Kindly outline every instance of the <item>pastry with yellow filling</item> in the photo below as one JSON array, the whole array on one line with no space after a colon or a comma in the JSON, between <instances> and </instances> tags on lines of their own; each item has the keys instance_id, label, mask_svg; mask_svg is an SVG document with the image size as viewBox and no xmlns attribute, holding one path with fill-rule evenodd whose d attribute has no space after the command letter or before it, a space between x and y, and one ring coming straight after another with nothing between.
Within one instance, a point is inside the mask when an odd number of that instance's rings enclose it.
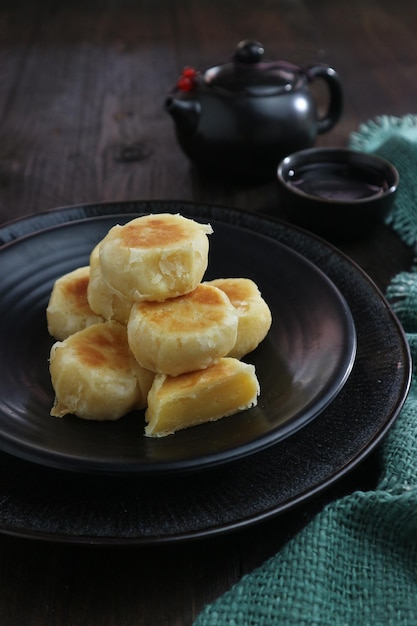
<instances>
[{"instance_id":1,"label":"pastry with yellow filling","mask_svg":"<svg viewBox=\"0 0 417 626\"><path fill-rule=\"evenodd\" d=\"M167 213L141 216L123 225L114 226L91 252L89 266L80 268L56 280L46 312L49 332L57 340L50 352L50 375L55 394L51 415L61 417L69 413L88 420L116 420L133 410L146 409L145 436L162 437L182 429L209 421L214 421L256 405L260 389L254 366L240 361L243 356L255 349L265 337L271 325L271 313L254 281L243 278L222 278L202 283L208 260L210 226L181 216Z\"/></svg>"},{"instance_id":2,"label":"pastry with yellow filling","mask_svg":"<svg viewBox=\"0 0 417 626\"><path fill-rule=\"evenodd\" d=\"M105 279L102 272L99 256L99 246L97 245L90 254L90 277L87 292L87 296L90 307L97 314L108 320L115 320L123 324L127 324L132 304L132 300L111 288L111 287Z\"/></svg>"},{"instance_id":3,"label":"pastry with yellow filling","mask_svg":"<svg viewBox=\"0 0 417 626\"><path fill-rule=\"evenodd\" d=\"M48 331L52 337L62 341L72 334L89 326L103 321L103 317L92 310L88 301L87 294L90 272L89 266L84 266L76 269L64 275L55 281L50 297L46 312Z\"/></svg>"},{"instance_id":4,"label":"pastry with yellow filling","mask_svg":"<svg viewBox=\"0 0 417 626\"><path fill-rule=\"evenodd\" d=\"M228 297L238 314L238 329L236 343L228 355L239 359L254 350L266 336L271 326L272 320L271 312L267 304L263 298L256 283L250 279L244 278L219 278L206 283L217 287L223 291Z\"/></svg>"},{"instance_id":5,"label":"pastry with yellow filling","mask_svg":"<svg viewBox=\"0 0 417 626\"><path fill-rule=\"evenodd\" d=\"M140 367L131 353L127 341L126 327L114 321L107 321L87 328L72 335L62 342L57 342L52 346L50 356L50 375L55 394L55 402L50 415L61 417L67 414L73 414L88 420L116 420L132 410L145 407L148 392L153 381L154 374Z\"/></svg>"},{"instance_id":6,"label":"pastry with yellow filling","mask_svg":"<svg viewBox=\"0 0 417 626\"><path fill-rule=\"evenodd\" d=\"M135 303L132 307L127 327L128 340L131 351L141 366L161 374L176 376L185 372L206 368L218 359L228 354L235 344L237 335L238 321L237 312L224 292L212 285L200 284L190 293L160 302L143 301Z\"/></svg>"},{"instance_id":7,"label":"pastry with yellow filling","mask_svg":"<svg viewBox=\"0 0 417 626\"><path fill-rule=\"evenodd\" d=\"M207 236L213 232L209 224L202 224L177 214L152 214L133 219L124 225L114 225L99 244L100 263L104 277L111 287L131 300L155 300L159 301L182 295L191 291L200 283L207 267L209 245Z\"/></svg>"},{"instance_id":8,"label":"pastry with yellow filling","mask_svg":"<svg viewBox=\"0 0 417 626\"><path fill-rule=\"evenodd\" d=\"M252 407L256 405L259 392L259 385L255 372L254 366L232 358L222 358L211 366L203 370L187 373L174 377L157 374L148 396L148 407L145 414L147 424L145 428L145 435L152 437L162 437L173 433L179 430L210 421L214 421Z\"/></svg>"}]
</instances>

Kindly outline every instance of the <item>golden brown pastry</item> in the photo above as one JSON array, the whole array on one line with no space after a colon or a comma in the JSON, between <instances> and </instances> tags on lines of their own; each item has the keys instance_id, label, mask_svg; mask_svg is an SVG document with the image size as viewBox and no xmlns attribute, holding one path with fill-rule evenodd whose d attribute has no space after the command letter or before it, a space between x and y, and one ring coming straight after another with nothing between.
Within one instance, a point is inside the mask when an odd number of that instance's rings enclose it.
<instances>
[{"instance_id":1,"label":"golden brown pastry","mask_svg":"<svg viewBox=\"0 0 417 626\"><path fill-rule=\"evenodd\" d=\"M89 326L103 321L102 317L92 310L88 302L87 295L87 291L89 282L90 270L89 266L84 266L68 273L56 280L52 290L46 312L48 331L56 340L63 340L72 334Z\"/></svg>"},{"instance_id":2,"label":"golden brown pastry","mask_svg":"<svg viewBox=\"0 0 417 626\"><path fill-rule=\"evenodd\" d=\"M103 275L112 288L132 300L161 300L182 295L191 291L200 283L207 267L209 243L207 235L213 232L210 225L200 223L177 214L152 214L136 218L124 225L115 225L99 244L100 260Z\"/></svg>"},{"instance_id":3,"label":"golden brown pastry","mask_svg":"<svg viewBox=\"0 0 417 626\"><path fill-rule=\"evenodd\" d=\"M146 301L135 303L132 307L127 327L129 347L140 365L155 372L173 376L207 367L215 361L229 353L236 341L238 324L238 317L235 309L224 292L212 285L200 284L190 293L160 302L150 302Z\"/></svg>"},{"instance_id":4,"label":"golden brown pastry","mask_svg":"<svg viewBox=\"0 0 417 626\"><path fill-rule=\"evenodd\" d=\"M50 375L56 396L50 415L61 417L69 413L88 420L116 420L133 410L147 408L145 435L152 437L162 437L178 430L224 417L256 405L260 389L254 366L240 361L241 357L250 352L264 339L271 325L271 313L254 281L244 278L222 278L202 283L208 260L210 225L172 214L144 215L112 228L90 254L90 266L76 269L55 282L47 310L48 330L58 341L52 346L50 356Z\"/></svg>"},{"instance_id":5,"label":"golden brown pastry","mask_svg":"<svg viewBox=\"0 0 417 626\"><path fill-rule=\"evenodd\" d=\"M103 276L99 256L99 246L97 245L93 250L90 256L90 277L87 292L87 296L90 307L97 314L108 320L115 320L123 324L127 324L132 304L132 300L111 288Z\"/></svg>"},{"instance_id":6,"label":"golden brown pastry","mask_svg":"<svg viewBox=\"0 0 417 626\"><path fill-rule=\"evenodd\" d=\"M131 353L127 342L126 327L113 320L91 326L72 335L62 342L57 342L52 346L50 356L50 375L56 398L50 415L61 417L70 413L87 420L115 420L134 409L145 408L147 395L153 381L154 374L140 367Z\"/></svg>"},{"instance_id":7,"label":"golden brown pastry","mask_svg":"<svg viewBox=\"0 0 417 626\"><path fill-rule=\"evenodd\" d=\"M227 355L239 359L254 350L266 336L271 326L272 320L271 312L267 304L263 298L255 282L246 278L220 278L205 283L216 286L226 294L237 311L239 319L237 337L235 345Z\"/></svg>"},{"instance_id":8,"label":"golden brown pastry","mask_svg":"<svg viewBox=\"0 0 417 626\"><path fill-rule=\"evenodd\" d=\"M256 376L254 366L232 358L222 358L210 367L200 371L187 373L174 377L157 374L148 396L148 407L145 414L147 424L145 428L145 435L155 437L162 437L188 427L219 419L256 405L259 392L259 383Z\"/></svg>"}]
</instances>

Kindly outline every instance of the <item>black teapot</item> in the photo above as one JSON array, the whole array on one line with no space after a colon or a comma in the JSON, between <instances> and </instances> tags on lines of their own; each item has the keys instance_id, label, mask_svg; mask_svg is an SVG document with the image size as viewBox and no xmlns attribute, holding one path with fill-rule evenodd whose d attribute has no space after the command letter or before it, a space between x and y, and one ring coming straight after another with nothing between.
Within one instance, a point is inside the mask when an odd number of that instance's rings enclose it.
<instances>
[{"instance_id":1,"label":"black teapot","mask_svg":"<svg viewBox=\"0 0 417 626\"><path fill-rule=\"evenodd\" d=\"M275 178L278 163L290 153L313 146L317 135L328 131L339 121L343 107L343 93L340 79L335 70L328 66L319 64L303 68L284 61L263 61L264 49L260 43L252 41L243 41L238 46L231 61L200 72L190 67L185 68L175 87L168 95L165 102L165 109L173 118L179 145L190 160L207 171L218 172L243 179L252 178L265 180ZM316 100L309 86L316 79L323 79L328 87L328 101L327 110L323 116L319 116Z\"/></svg>"}]
</instances>

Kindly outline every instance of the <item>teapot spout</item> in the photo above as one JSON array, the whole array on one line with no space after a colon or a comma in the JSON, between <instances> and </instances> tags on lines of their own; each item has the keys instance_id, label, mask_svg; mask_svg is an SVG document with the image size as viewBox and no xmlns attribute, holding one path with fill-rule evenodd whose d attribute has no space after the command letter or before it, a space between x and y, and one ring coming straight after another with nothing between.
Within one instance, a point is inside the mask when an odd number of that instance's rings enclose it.
<instances>
[{"instance_id":1,"label":"teapot spout","mask_svg":"<svg viewBox=\"0 0 417 626\"><path fill-rule=\"evenodd\" d=\"M172 117L177 126L183 130L190 132L194 131L199 120L200 114L200 104L194 100L178 98L173 95L169 95L165 101L165 109Z\"/></svg>"}]
</instances>

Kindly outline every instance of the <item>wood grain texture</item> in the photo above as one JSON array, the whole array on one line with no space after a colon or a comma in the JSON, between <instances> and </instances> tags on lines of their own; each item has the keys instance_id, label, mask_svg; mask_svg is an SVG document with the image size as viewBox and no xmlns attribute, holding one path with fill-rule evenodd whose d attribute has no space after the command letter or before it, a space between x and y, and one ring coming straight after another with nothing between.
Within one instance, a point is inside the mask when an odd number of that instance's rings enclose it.
<instances>
[{"instance_id":1,"label":"wood grain texture","mask_svg":"<svg viewBox=\"0 0 417 626\"><path fill-rule=\"evenodd\" d=\"M147 198L174 198L221 203L253 209L265 208L273 211L277 203L273 184L252 189L211 180L193 170L177 145L172 121L163 109L164 99L185 64L202 68L229 57L239 39L249 37L261 40L271 58L284 58L303 64L322 62L332 65L342 76L346 97L343 121L331 132L318 138L319 145L344 145L357 124L379 114L401 115L412 111L417 97L417 87L412 79L416 71L417 45L414 35L417 24L417 11L411 2L398 1L394 9L391 2L354 2L347 11L342 3L323 0L314 4L298 2L206 2L187 0L150 3L143 0L137 2L73 3L20 3L0 12L0 44L2 83L0 102L1 135L0 156L0 220L63 205L93 201Z\"/></svg>"},{"instance_id":2,"label":"wood grain texture","mask_svg":"<svg viewBox=\"0 0 417 626\"><path fill-rule=\"evenodd\" d=\"M172 122L163 107L166 95L185 65L203 68L230 57L238 41L248 38L261 40L270 58L281 58L305 65L322 62L333 66L341 76L345 92L345 112L335 130L318 138L318 145L346 145L350 133L367 120L381 114L400 116L415 112L417 100L417 5L414 0L314 0L98 0L80 1L5 0L0 7L0 222L61 206L100 201L150 199L177 199L219 204L280 216L281 211L275 183L256 185L218 180L195 170L178 148ZM5 536L0 537L0 623L5 626L189 626L201 608L274 553L331 498L373 484L377 467L377 454L334 489L304 508L246 530L213 539L156 548L77 546L38 542ZM346 249L384 289L390 277L408 264L412 255L388 229L381 227L371 241L350 243Z\"/></svg>"}]
</instances>

